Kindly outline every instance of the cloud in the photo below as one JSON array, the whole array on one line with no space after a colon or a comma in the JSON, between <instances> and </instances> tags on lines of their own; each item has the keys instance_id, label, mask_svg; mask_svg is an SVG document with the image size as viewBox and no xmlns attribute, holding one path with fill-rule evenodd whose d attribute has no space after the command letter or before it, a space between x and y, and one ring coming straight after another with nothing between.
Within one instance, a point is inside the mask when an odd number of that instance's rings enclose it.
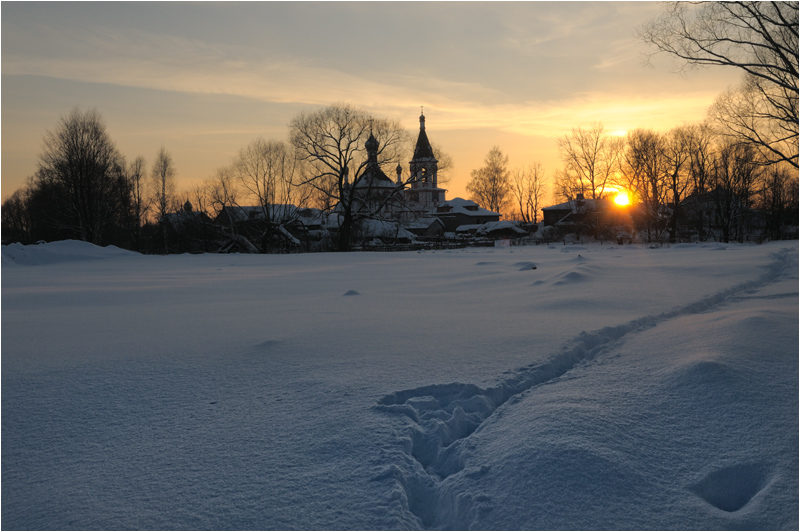
<instances>
[{"instance_id":1,"label":"cloud","mask_svg":"<svg viewBox=\"0 0 800 532\"><path fill-rule=\"evenodd\" d=\"M676 115L703 114L717 93L704 92L635 96L623 89L616 93L589 92L565 94L563 98L547 100L516 99L509 94L476 82L453 81L433 76L394 74L366 76L335 69L308 59L232 45L224 45L169 35L158 35L139 30L75 32L54 28L47 36L55 42L65 43L67 50L55 57L43 55L29 56L19 45L3 55L3 74L35 75L80 81L177 92L232 95L268 102L310 105L325 105L338 101L349 101L400 119L407 119L409 109L424 105L440 114L437 126L446 129L474 127L499 129L529 135L560 136L574 126L596 121L612 124L618 129L663 123ZM612 55L596 68L609 68L618 63L630 60L633 52L628 41L621 40L611 44Z\"/></svg>"}]
</instances>

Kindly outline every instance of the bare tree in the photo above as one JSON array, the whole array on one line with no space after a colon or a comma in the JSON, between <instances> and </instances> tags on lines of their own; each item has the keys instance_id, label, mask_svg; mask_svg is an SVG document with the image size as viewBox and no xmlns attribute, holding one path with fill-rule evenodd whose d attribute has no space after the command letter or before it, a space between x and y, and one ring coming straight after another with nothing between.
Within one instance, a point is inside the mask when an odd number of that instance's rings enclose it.
<instances>
[{"instance_id":1,"label":"bare tree","mask_svg":"<svg viewBox=\"0 0 800 532\"><path fill-rule=\"evenodd\" d=\"M377 144L374 164L378 166L398 161L409 134L395 121L376 119L366 112L347 104L335 104L313 112L302 112L290 122L290 142L298 152L298 156L303 163L301 186L308 185L330 208L339 213L338 247L341 251L349 249L353 226L358 220L378 215L378 211L401 192L405 184L398 184L395 192L377 204L372 204L369 211L362 210L364 203L357 200L357 194L370 194L362 181L370 163L367 157L366 142L371 135L376 138Z\"/></svg>"},{"instance_id":2,"label":"bare tree","mask_svg":"<svg viewBox=\"0 0 800 532\"><path fill-rule=\"evenodd\" d=\"M781 239L786 236L785 227L797 224L797 195L798 179L796 173L784 164L777 164L768 168L763 175L760 207L766 213L766 222L764 230L765 236L774 239Z\"/></svg>"},{"instance_id":3,"label":"bare tree","mask_svg":"<svg viewBox=\"0 0 800 532\"><path fill-rule=\"evenodd\" d=\"M511 172L511 193L517 206L520 219L525 222L538 223L538 211L543 200L546 188L544 182L544 171L542 165L537 162L524 168L516 169Z\"/></svg>"},{"instance_id":4,"label":"bare tree","mask_svg":"<svg viewBox=\"0 0 800 532\"><path fill-rule=\"evenodd\" d=\"M688 145L689 157L689 174L692 181L691 186L692 192L701 194L706 192L713 165L713 160L715 148L715 142L716 134L709 124L707 122L700 124L688 125L686 131Z\"/></svg>"},{"instance_id":5,"label":"bare tree","mask_svg":"<svg viewBox=\"0 0 800 532\"><path fill-rule=\"evenodd\" d=\"M472 199L489 210L500 213L505 208L511 187L508 169L508 156L503 154L498 146L494 146L488 153L485 159L484 166L471 172L471 179L466 188Z\"/></svg>"},{"instance_id":6,"label":"bare tree","mask_svg":"<svg viewBox=\"0 0 800 532\"><path fill-rule=\"evenodd\" d=\"M666 184L665 180L667 164L663 136L652 130L637 129L628 133L626 140L626 147L621 168L625 187L634 193L641 210L642 222L645 227L648 241L652 240L654 236L659 234L662 228L661 219L662 209L666 196Z\"/></svg>"},{"instance_id":7,"label":"bare tree","mask_svg":"<svg viewBox=\"0 0 800 532\"><path fill-rule=\"evenodd\" d=\"M175 189L175 170L173 160L171 156L162 145L158 153L152 170L153 190L153 196L154 204L157 210L158 221L161 223L162 227L165 255L169 253L167 238L167 224L166 218L171 208L174 201Z\"/></svg>"},{"instance_id":8,"label":"bare tree","mask_svg":"<svg viewBox=\"0 0 800 532\"><path fill-rule=\"evenodd\" d=\"M767 162L786 161L798 168L797 144L798 140L798 3L793 1L780 2L674 2L667 4L661 16L649 22L637 32L638 37L656 48L656 53L665 52L681 60L681 68L714 65L737 68L743 72L745 79L742 88L721 97L712 113L726 126L727 132L740 142L745 141L758 147Z\"/></svg>"},{"instance_id":9,"label":"bare tree","mask_svg":"<svg viewBox=\"0 0 800 532\"><path fill-rule=\"evenodd\" d=\"M209 213L210 203L208 187L208 183L205 181L193 184L190 188L187 195L192 203L193 209L194 211L208 215Z\"/></svg>"},{"instance_id":10,"label":"bare tree","mask_svg":"<svg viewBox=\"0 0 800 532\"><path fill-rule=\"evenodd\" d=\"M304 207L308 200L308 187L298 185L298 163L297 152L282 141L268 140L257 138L239 152L231 167L239 181L261 208L264 222L263 232L260 236L261 247L265 250L271 240L275 230L283 224L288 223L296 219L298 215L298 208Z\"/></svg>"},{"instance_id":11,"label":"bare tree","mask_svg":"<svg viewBox=\"0 0 800 532\"><path fill-rule=\"evenodd\" d=\"M61 118L56 129L45 134L43 151L39 158L37 179L47 181L61 188L64 194L59 203L58 222L75 233L83 240L97 244L101 243L106 229L114 220L118 197L116 170L120 157L106 130L100 114L95 110L82 112L76 107L66 116Z\"/></svg>"},{"instance_id":12,"label":"bare tree","mask_svg":"<svg viewBox=\"0 0 800 532\"><path fill-rule=\"evenodd\" d=\"M2 236L3 242L19 242L25 244L31 243L31 226L30 213L28 207L28 197L30 193L30 188L27 187L17 190L7 199L3 202L0 214L2 217Z\"/></svg>"},{"instance_id":13,"label":"bare tree","mask_svg":"<svg viewBox=\"0 0 800 532\"><path fill-rule=\"evenodd\" d=\"M797 98L792 99L788 94L774 94L778 92L785 93L784 88L768 84L752 75L747 75L744 82L739 86L728 90L719 95L709 110L709 115L719 127L722 132L736 142L746 142L759 148L764 164L773 164L779 162L788 162L797 168L798 150Z\"/></svg>"},{"instance_id":14,"label":"bare tree","mask_svg":"<svg viewBox=\"0 0 800 532\"><path fill-rule=\"evenodd\" d=\"M665 176L665 186L669 200L671 204L669 224L669 234L670 242L676 242L681 203L691 183L691 179L689 175L690 145L690 135L688 127L679 127L670 131L664 138Z\"/></svg>"},{"instance_id":15,"label":"bare tree","mask_svg":"<svg viewBox=\"0 0 800 532\"><path fill-rule=\"evenodd\" d=\"M716 223L722 231L721 236L722 241L726 243L732 238L743 240L747 211L751 205L751 197L760 174L760 165L756 149L751 145L743 143L726 142L720 148L717 155L712 176L713 196L716 208Z\"/></svg>"},{"instance_id":16,"label":"bare tree","mask_svg":"<svg viewBox=\"0 0 800 532\"><path fill-rule=\"evenodd\" d=\"M554 188L553 195L556 202L565 202L576 198L578 194L583 194L584 187L578 178L574 175L562 168L556 171L554 175Z\"/></svg>"},{"instance_id":17,"label":"bare tree","mask_svg":"<svg viewBox=\"0 0 800 532\"><path fill-rule=\"evenodd\" d=\"M146 182L147 176L146 163L143 157L139 156L128 166L128 177L131 185L133 206L137 224L140 228L144 223L148 212L150 208L150 201L146 193Z\"/></svg>"},{"instance_id":18,"label":"bare tree","mask_svg":"<svg viewBox=\"0 0 800 532\"><path fill-rule=\"evenodd\" d=\"M293 153L283 142L271 140L267 141L259 137L242 149L233 161L232 168L240 182L262 209L267 220L269 220L271 211L268 207L281 203L288 193L293 179L296 167L296 160Z\"/></svg>"},{"instance_id":19,"label":"bare tree","mask_svg":"<svg viewBox=\"0 0 800 532\"><path fill-rule=\"evenodd\" d=\"M214 176L206 179L205 184L207 190L209 206L214 217L217 217L224 208L229 208L237 205L237 200L239 193L236 179L233 171L230 166L224 166L217 169Z\"/></svg>"},{"instance_id":20,"label":"bare tree","mask_svg":"<svg viewBox=\"0 0 800 532\"><path fill-rule=\"evenodd\" d=\"M572 133L559 140L559 148L565 167L563 172L580 186L580 192L585 195L589 194L594 199L602 197L606 188L618 169L622 147L621 140L606 134L603 125L598 123L588 129L578 128L573 128Z\"/></svg>"}]
</instances>

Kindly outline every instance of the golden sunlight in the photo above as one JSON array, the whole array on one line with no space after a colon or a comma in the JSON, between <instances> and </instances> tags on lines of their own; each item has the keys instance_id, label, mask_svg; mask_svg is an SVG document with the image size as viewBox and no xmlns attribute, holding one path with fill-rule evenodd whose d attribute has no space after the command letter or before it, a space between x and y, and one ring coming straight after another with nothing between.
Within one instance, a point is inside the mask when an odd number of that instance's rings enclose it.
<instances>
[{"instance_id":1,"label":"golden sunlight","mask_svg":"<svg viewBox=\"0 0 800 532\"><path fill-rule=\"evenodd\" d=\"M621 189L614 198L614 203L619 206L625 206L630 205L631 201L629 194L625 191Z\"/></svg>"}]
</instances>

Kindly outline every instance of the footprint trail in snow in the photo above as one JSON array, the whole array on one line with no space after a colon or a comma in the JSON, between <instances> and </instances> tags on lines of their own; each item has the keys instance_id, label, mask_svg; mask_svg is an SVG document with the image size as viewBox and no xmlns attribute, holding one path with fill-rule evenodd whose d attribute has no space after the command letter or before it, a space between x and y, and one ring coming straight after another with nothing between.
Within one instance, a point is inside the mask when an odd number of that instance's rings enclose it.
<instances>
[{"instance_id":1,"label":"footprint trail in snow","mask_svg":"<svg viewBox=\"0 0 800 532\"><path fill-rule=\"evenodd\" d=\"M376 408L382 411L405 415L412 421L410 438L405 442L400 463L395 463L376 476L373 480L394 479L400 488L392 496L400 502L403 512L410 513L402 524L420 526L426 529L467 529L477 516L492 509L489 496L474 497L456 493L445 480L457 473L468 478L478 478L486 472L487 466L465 469L462 450L470 438L501 405L520 398L520 394L534 387L552 382L582 363L592 360L624 339L626 335L635 334L675 318L705 312L745 292L760 288L778 279L788 264L788 249L776 254L776 260L767 267L767 272L756 280L742 283L697 301L661 314L642 317L621 325L608 327L592 332L582 332L545 360L516 370L493 386L482 388L472 384L455 383L427 386L391 393L380 399Z\"/></svg>"}]
</instances>

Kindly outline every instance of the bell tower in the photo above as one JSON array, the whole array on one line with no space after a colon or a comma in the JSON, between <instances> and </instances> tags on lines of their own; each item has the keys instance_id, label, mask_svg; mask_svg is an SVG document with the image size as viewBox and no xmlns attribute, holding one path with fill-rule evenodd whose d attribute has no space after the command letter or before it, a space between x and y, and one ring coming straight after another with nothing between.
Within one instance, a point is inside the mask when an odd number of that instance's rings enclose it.
<instances>
[{"instance_id":1,"label":"bell tower","mask_svg":"<svg viewBox=\"0 0 800 532\"><path fill-rule=\"evenodd\" d=\"M409 162L410 178L410 189L406 189L406 197L419 206L421 210L426 211L432 209L445 200L444 194L446 190L438 188L438 161L435 156L426 132L425 116L423 111L419 117L420 129L412 160Z\"/></svg>"}]
</instances>

